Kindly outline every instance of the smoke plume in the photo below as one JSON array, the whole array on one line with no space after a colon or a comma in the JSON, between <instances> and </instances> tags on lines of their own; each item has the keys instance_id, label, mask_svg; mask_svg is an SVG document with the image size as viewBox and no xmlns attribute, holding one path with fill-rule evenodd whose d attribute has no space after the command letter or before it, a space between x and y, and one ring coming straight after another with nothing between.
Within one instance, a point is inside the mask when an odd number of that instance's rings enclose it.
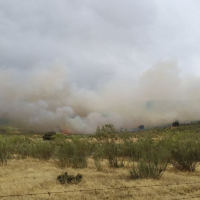
<instances>
[{"instance_id":1,"label":"smoke plume","mask_svg":"<svg viewBox=\"0 0 200 200\"><path fill-rule=\"evenodd\" d=\"M44 131L55 130L53 131L67 130L73 133L94 133L97 127L105 124L112 123L116 128L125 127L127 128L136 127L141 124L148 126L170 123L174 120L186 121L191 120L196 120L200 118L200 114L197 109L200 105L198 90L200 81L199 77L182 77L177 61L171 60L164 62L159 62L154 66L140 74L135 81L131 80L124 82L118 78L114 78L101 85L95 90L84 89L76 86L69 80L70 73L65 66L54 66L26 71L19 70L11 68L9 69L0 69L0 118L6 118L30 128Z\"/></svg>"}]
</instances>

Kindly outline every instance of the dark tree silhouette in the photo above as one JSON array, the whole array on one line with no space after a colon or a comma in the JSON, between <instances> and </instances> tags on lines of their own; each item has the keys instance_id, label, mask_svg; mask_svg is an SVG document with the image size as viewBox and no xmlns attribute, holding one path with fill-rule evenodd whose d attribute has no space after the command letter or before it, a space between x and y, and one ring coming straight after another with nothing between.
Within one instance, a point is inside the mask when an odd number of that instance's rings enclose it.
<instances>
[{"instance_id":1,"label":"dark tree silhouette","mask_svg":"<svg viewBox=\"0 0 200 200\"><path fill-rule=\"evenodd\" d=\"M179 126L179 122L177 121L176 121L172 123L172 126L176 126L175 127Z\"/></svg>"},{"instance_id":2,"label":"dark tree silhouette","mask_svg":"<svg viewBox=\"0 0 200 200\"><path fill-rule=\"evenodd\" d=\"M140 130L145 130L145 126L143 125L139 125L138 128Z\"/></svg>"},{"instance_id":3,"label":"dark tree silhouette","mask_svg":"<svg viewBox=\"0 0 200 200\"><path fill-rule=\"evenodd\" d=\"M57 133L55 132L47 132L49 133L45 133L43 137L43 140L51 140L51 137Z\"/></svg>"}]
</instances>

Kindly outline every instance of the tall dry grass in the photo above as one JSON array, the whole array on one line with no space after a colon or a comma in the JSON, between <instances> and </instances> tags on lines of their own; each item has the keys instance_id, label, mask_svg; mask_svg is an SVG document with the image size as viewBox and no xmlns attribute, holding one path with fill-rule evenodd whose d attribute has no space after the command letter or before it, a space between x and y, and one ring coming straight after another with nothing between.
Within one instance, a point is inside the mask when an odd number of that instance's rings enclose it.
<instances>
[{"instance_id":1,"label":"tall dry grass","mask_svg":"<svg viewBox=\"0 0 200 200\"><path fill-rule=\"evenodd\" d=\"M170 166L168 168L160 180L143 179L141 180L131 180L127 170L123 168L109 168L106 160L102 164L102 171L97 171L92 158L89 158L88 163L88 167L83 169L78 169L67 167L62 169L57 167L57 166L53 160L43 161L31 158L20 160L13 160L6 166L1 166L0 177L0 195L21 195L29 193L39 193L56 192L69 191L66 193L51 194L49 197L47 194L41 195L19 197L1 198L3 200L11 199L15 200L28 199L34 200L51 199L58 200L67 199L72 200L76 199L99 200L129 199L146 200L150 199L159 200L167 200L184 198L188 197L188 198L200 196L200 183L188 185L186 184L179 185L178 183L192 182L199 182L200 168L196 168L196 172L190 173L185 173L177 171ZM73 175L80 173L83 175L83 180L78 184L71 184L61 185L57 180L57 176L65 171ZM128 189L107 189L110 188L119 188L121 187L133 187ZM153 185L169 185L167 186L151 186ZM104 189L102 190L90 190L88 189ZM89 190L82 192L79 190ZM75 192L68 192L73 191Z\"/></svg>"},{"instance_id":2,"label":"tall dry grass","mask_svg":"<svg viewBox=\"0 0 200 200\"><path fill-rule=\"evenodd\" d=\"M0 196L45 193L31 196L16 196L1 198L2 199L83 199L91 200L97 199L135 199L139 200L154 199L161 199L165 200L187 198L200 198L200 183L199 179L200 173L200 168L198 165L200 158L199 137L200 125L194 127L180 127L179 129L167 130L150 130L143 132L138 136L130 133L117 135L110 132L113 127L107 127L109 132L107 135L104 128L102 133L97 134L96 139L88 138L71 137L69 141L60 137L51 142L47 141L33 140L29 138L19 137L0 137L0 149L2 158L6 161L0 163ZM69 184L61 185L57 179L58 175L62 174L67 171L71 175L83 174L83 180L78 184ZM187 171L183 170L184 164L180 171L169 163L175 163L181 165L183 160L196 168ZM164 170L153 180L150 173L160 169L164 165ZM145 163L145 167L140 167L136 165L141 162ZM134 173L131 180L131 170L136 172L136 178ZM52 193L49 197L47 192L55 192L56 194ZM147 164L151 163L150 168L146 168ZM188 137L190 140L188 144ZM139 178L137 176L139 171Z\"/></svg>"}]
</instances>

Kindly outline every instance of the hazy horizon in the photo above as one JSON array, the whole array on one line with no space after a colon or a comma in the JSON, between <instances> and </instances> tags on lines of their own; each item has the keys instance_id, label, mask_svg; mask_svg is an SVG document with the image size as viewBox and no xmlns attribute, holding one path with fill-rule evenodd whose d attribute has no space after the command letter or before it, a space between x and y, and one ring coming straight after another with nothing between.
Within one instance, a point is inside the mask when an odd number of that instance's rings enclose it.
<instances>
[{"instance_id":1,"label":"hazy horizon","mask_svg":"<svg viewBox=\"0 0 200 200\"><path fill-rule=\"evenodd\" d=\"M5 118L22 124L33 129L44 130L51 130L66 129L72 132L87 133L94 133L97 126L110 123L117 127L136 127L141 124L155 125L176 120L193 120L200 119L199 107L200 69L200 49L199 45L200 37L200 2L196 0L179 0L175 1L169 0L144 0L140 1L132 0L127 0L123 2L119 0L100 1L100 0L75 1L65 0L56 1L52 0L28 0L0 0L0 7L0 118ZM184 104L162 104L161 100L174 102L182 101L193 102ZM146 102L152 100L158 102L150 110L146 109Z\"/></svg>"}]
</instances>

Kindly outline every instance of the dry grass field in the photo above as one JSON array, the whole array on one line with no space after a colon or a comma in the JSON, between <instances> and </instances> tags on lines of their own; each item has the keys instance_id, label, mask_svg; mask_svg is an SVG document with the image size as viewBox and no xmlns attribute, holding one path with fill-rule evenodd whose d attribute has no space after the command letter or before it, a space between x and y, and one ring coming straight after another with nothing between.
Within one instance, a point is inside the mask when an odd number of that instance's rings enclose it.
<instances>
[{"instance_id":1,"label":"dry grass field","mask_svg":"<svg viewBox=\"0 0 200 200\"><path fill-rule=\"evenodd\" d=\"M45 199L56 199L54 200L62 199L77 200L81 199L92 200L115 200L122 199L151 200L161 200L184 199L200 199L200 168L197 168L195 172L192 173L180 172L169 166L167 170L163 175L160 180L149 180L151 179L134 180L130 179L127 169L121 168L116 169L107 167L107 163L105 162L101 172L96 170L93 159L89 158L88 163L88 167L83 169L66 168L62 169L58 168L54 160L45 161L30 158L19 160L12 159L7 166L0 166L0 196L15 195L26 195L24 196L19 196L1 197L2 200L9 199L15 200L28 199L34 200ZM70 174L75 175L80 172L83 176L83 180L77 184L68 184L62 185L56 180L57 176L66 171ZM52 192L49 197L48 192ZM35 194L37 195L27 195L25 194ZM38 193L45 193L43 194L37 194Z\"/></svg>"},{"instance_id":2,"label":"dry grass field","mask_svg":"<svg viewBox=\"0 0 200 200\"><path fill-rule=\"evenodd\" d=\"M179 145L179 141L182 140L182 144L190 144L186 149L197 152L197 157L193 158L195 163L195 158L199 163L199 142L200 124L194 125L182 126L174 130L157 129L133 134L129 139L126 134L109 135L102 137L90 137L83 136L84 140L74 140L74 136L69 136L68 140L72 141L69 143L63 143L63 137L52 142L46 141L42 141L41 135L34 135L28 139L23 139L23 135L18 137L15 131L5 130L0 138L0 158L6 155L6 151L11 151L12 156L7 163L0 162L0 200L5 200L9 199L14 200L42 200L46 199L65 200L119 200L123 199L148 200L165 200L200 199L200 166L198 165L194 171L180 171L169 164L161 177L157 179L132 179L129 172L131 165L126 165L122 167L113 167L109 166L108 158L112 155L108 151L119 150L120 153L129 144L125 156L129 156L132 147L137 152L138 145L143 145L139 151L143 151L143 148L147 148L143 155L148 154L150 149L155 154L154 148L159 150L156 154L161 155L162 145L168 145L172 143L159 143L161 140L169 135L173 144ZM65 151L72 151L74 146L70 146L71 142L78 150L78 154L83 151L87 152L87 145L91 144L91 141L97 144L94 149L90 149L88 154L82 154L87 157L87 165L80 167L73 166L70 164L61 167L58 163L58 157L53 157L52 155L48 157L42 152L53 147L58 150L56 146L59 146L61 151L65 146L61 146L62 143L71 147ZM61 185L57 177L66 172L71 175L83 174L82 182ZM100 169L95 164L94 158L95 152L101 152L104 148L108 148L104 153L103 162L102 160ZM137 161L138 154L134 154L132 164ZM187 150L180 146L183 153L179 152L182 157ZM149 136L154 140L147 140ZM192 138L191 143L186 142ZM78 155L73 154L78 160ZM90 143L84 143L85 139ZM172 144L173 149L178 150ZM38 157L41 153L44 157ZM142 137L142 141L137 139ZM103 144L103 148L98 148ZM186 157L187 161L191 158ZM192 147L198 147L196 150ZM167 152L167 146L164 147ZM161 145L156 147L155 144ZM62 155L61 152L57 156ZM7 148L4 152L4 147ZM41 149L38 152L37 148ZM188 154L193 156L193 153ZM104 145L106 142L107 146ZM117 145L124 144L121 146Z\"/></svg>"}]
</instances>

